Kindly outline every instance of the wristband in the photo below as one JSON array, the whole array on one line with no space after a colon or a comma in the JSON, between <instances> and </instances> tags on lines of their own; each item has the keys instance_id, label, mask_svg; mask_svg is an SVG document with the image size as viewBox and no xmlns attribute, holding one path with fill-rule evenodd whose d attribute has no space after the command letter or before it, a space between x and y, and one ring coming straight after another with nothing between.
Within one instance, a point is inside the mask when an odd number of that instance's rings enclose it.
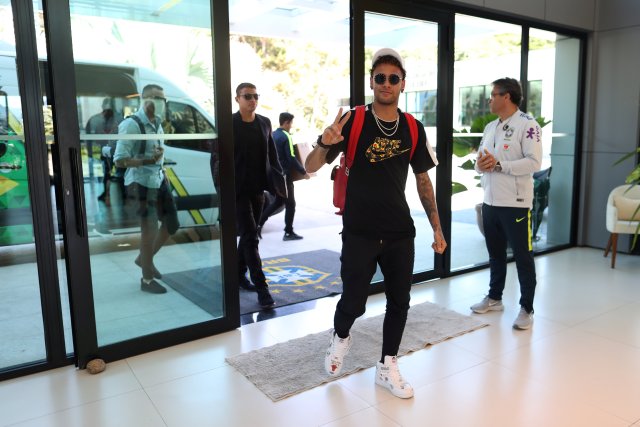
<instances>
[{"instance_id":1,"label":"wristband","mask_svg":"<svg viewBox=\"0 0 640 427\"><path fill-rule=\"evenodd\" d=\"M322 135L319 135L318 139L317 140L316 145L320 147L325 149L329 149L330 147L330 146L323 143L322 142Z\"/></svg>"}]
</instances>

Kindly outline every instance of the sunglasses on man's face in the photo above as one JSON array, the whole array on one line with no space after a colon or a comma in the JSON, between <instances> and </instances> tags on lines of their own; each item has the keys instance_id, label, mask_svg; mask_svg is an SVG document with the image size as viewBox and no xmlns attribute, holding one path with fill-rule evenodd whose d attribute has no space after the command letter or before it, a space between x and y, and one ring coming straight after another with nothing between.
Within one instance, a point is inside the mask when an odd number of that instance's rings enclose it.
<instances>
[{"instance_id":1,"label":"sunglasses on man's face","mask_svg":"<svg viewBox=\"0 0 640 427\"><path fill-rule=\"evenodd\" d=\"M375 83L380 85L384 84L387 80L388 79L390 84L392 85L396 85L401 81L401 77L395 74L391 74L387 76L381 73L376 75L375 74L374 79Z\"/></svg>"},{"instance_id":2,"label":"sunglasses on man's face","mask_svg":"<svg viewBox=\"0 0 640 427\"><path fill-rule=\"evenodd\" d=\"M256 102L259 98L259 94L255 93L253 94L247 93L239 95L242 97L246 100L248 101L252 99L252 98L256 100Z\"/></svg>"}]
</instances>

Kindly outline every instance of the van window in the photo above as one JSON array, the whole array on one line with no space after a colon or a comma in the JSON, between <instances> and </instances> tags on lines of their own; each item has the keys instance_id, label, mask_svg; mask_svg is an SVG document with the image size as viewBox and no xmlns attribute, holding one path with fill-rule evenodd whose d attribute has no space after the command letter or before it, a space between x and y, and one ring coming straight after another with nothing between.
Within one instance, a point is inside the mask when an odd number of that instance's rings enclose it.
<instances>
[{"instance_id":1,"label":"van window","mask_svg":"<svg viewBox=\"0 0 640 427\"><path fill-rule=\"evenodd\" d=\"M203 133L214 133L215 131L213 127L205 117L192 106L183 103L172 101L167 102L167 112L171 125L171 133L182 133L186 134ZM211 153L211 139L204 139L202 140L166 140L165 144L169 146Z\"/></svg>"}]
</instances>

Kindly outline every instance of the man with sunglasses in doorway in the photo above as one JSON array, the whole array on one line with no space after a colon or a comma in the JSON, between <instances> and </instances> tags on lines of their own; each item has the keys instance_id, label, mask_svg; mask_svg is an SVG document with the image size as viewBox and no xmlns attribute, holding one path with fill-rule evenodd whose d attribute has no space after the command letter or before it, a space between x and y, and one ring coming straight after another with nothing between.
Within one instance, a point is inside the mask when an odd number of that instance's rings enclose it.
<instances>
[{"instance_id":1,"label":"man with sunglasses in doorway","mask_svg":"<svg viewBox=\"0 0 640 427\"><path fill-rule=\"evenodd\" d=\"M394 49L384 48L374 54L370 71L370 86L374 94L374 103L367 105L359 140L349 141L354 119L354 109L342 116L342 108L333 122L318 138L317 145L306 159L307 172L315 172L326 163L330 163L351 144L357 144L354 162L350 169L343 218L341 265L343 292L335 310L334 325L325 359L325 369L333 378L341 373L344 358L352 344L350 330L355 320L365 312L371 281L378 265L383 275L387 302L382 334L382 353L376 368L375 382L399 398L412 398L414 389L401 376L396 359L408 315L415 252L414 241L416 232L405 195L405 186L410 165L415 175L418 193L433 230L434 240L432 248L441 255L447 246L442 232L432 184L427 171L437 165L435 154L428 143L423 125L417 121L417 144L412 154L413 142L408 120L398 108L400 94L404 91L406 73L402 57Z\"/></svg>"},{"instance_id":2,"label":"man with sunglasses in doorway","mask_svg":"<svg viewBox=\"0 0 640 427\"><path fill-rule=\"evenodd\" d=\"M482 174L481 181L484 192L484 200L482 206L482 218L486 245L489 255L490 272L489 293L478 303L469 308L476 313L504 310L502 299L507 274L507 243L512 247L520 284L520 309L512 328L523 330L531 328L533 321L533 303L536 285L536 273L532 250L531 215L534 187L532 174L540 169L542 156L541 129L536 119L518 109L522 99L522 90L518 81L512 78L501 78L493 82L489 103L491 112L499 117L486 126L479 148L475 169Z\"/></svg>"},{"instance_id":3,"label":"man with sunglasses in doorway","mask_svg":"<svg viewBox=\"0 0 640 427\"><path fill-rule=\"evenodd\" d=\"M240 108L233 116L234 150L236 197L236 218L239 236L238 247L238 263L239 285L243 289L257 292L259 305L265 308L272 307L275 303L268 289L259 252L258 226L264 203L264 190L286 199L287 195L284 175L278 159L276 148L272 135L272 127L269 119L256 113L259 97L254 84L245 82L237 86L235 100ZM249 281L246 276L247 268L253 285Z\"/></svg>"}]
</instances>

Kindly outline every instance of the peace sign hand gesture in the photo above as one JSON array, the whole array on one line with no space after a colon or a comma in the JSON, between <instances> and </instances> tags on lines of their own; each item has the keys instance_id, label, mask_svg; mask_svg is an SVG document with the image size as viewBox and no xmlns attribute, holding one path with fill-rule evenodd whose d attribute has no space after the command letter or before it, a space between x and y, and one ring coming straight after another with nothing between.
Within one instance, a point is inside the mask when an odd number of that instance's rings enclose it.
<instances>
[{"instance_id":1,"label":"peace sign hand gesture","mask_svg":"<svg viewBox=\"0 0 640 427\"><path fill-rule=\"evenodd\" d=\"M348 120L351 114L351 111L349 111L342 117L343 108L340 108L339 112L331 125L325 129L322 135L322 144L327 145L333 145L342 141L344 138L341 133L344 126Z\"/></svg>"}]
</instances>

